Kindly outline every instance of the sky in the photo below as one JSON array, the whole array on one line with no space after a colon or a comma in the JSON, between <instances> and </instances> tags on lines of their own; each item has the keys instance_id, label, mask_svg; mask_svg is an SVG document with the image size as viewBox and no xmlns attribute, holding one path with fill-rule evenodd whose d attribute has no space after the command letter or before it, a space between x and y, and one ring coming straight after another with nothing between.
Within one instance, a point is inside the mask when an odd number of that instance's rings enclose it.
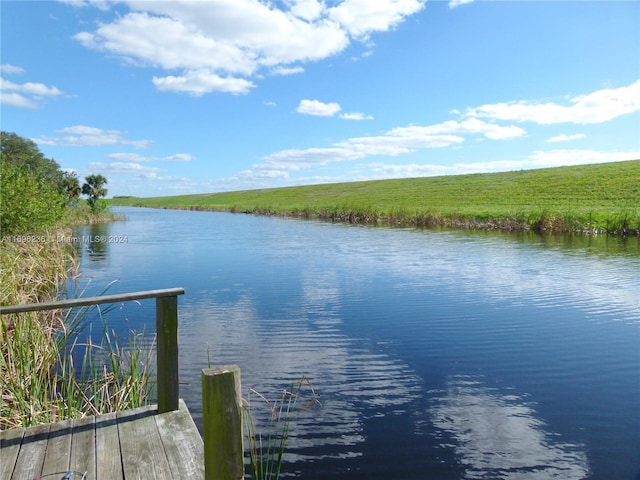
<instances>
[{"instance_id":1,"label":"sky","mask_svg":"<svg viewBox=\"0 0 640 480\"><path fill-rule=\"evenodd\" d=\"M380 179L491 172L640 159L640 1L331 0L287 0L113 1L109 0L1 1L0 6L1 53L0 112L1 129L35 141L43 153L82 179L96 172L108 178L109 195L159 196Z\"/></svg>"}]
</instances>

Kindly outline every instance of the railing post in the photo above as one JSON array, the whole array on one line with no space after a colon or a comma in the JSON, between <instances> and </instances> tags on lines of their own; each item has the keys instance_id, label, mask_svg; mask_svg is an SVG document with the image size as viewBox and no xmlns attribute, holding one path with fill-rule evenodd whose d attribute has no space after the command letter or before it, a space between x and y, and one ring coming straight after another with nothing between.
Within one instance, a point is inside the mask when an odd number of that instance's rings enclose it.
<instances>
[{"instance_id":1,"label":"railing post","mask_svg":"<svg viewBox=\"0 0 640 480\"><path fill-rule=\"evenodd\" d=\"M156 297L156 320L157 342L157 382L158 412L163 413L179 409L178 339L178 319L177 296Z\"/></svg>"},{"instance_id":2,"label":"railing post","mask_svg":"<svg viewBox=\"0 0 640 480\"><path fill-rule=\"evenodd\" d=\"M244 466L240 369L236 364L212 369L203 369L202 376L204 453L205 463L205 480L236 480L244 478Z\"/></svg>"}]
</instances>

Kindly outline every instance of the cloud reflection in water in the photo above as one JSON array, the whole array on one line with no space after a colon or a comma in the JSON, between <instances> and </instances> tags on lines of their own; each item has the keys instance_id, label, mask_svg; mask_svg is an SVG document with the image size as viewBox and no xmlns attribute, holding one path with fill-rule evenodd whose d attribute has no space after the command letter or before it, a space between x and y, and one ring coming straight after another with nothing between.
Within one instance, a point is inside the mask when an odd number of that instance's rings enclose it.
<instances>
[{"instance_id":1,"label":"cloud reflection in water","mask_svg":"<svg viewBox=\"0 0 640 480\"><path fill-rule=\"evenodd\" d=\"M562 442L552 433L545 430L546 425L539 417L532 404L521 396L508 394L498 389L485 386L481 377L453 376L448 380L446 390L430 393L434 395L433 406L429 409L430 425L438 430L444 448L454 448L460 464L465 467L465 479L495 479L514 480L519 479L536 480L561 479L566 480L583 479L589 476L589 468L584 446ZM421 428L430 428L425 424Z\"/></svg>"}]
</instances>

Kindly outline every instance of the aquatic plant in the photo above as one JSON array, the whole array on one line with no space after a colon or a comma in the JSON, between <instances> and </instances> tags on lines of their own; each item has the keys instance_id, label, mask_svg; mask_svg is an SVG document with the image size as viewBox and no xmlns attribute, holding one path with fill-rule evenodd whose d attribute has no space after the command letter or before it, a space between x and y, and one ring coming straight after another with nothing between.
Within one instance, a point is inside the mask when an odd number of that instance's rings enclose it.
<instances>
[{"instance_id":1,"label":"aquatic plant","mask_svg":"<svg viewBox=\"0 0 640 480\"><path fill-rule=\"evenodd\" d=\"M0 360L0 379L2 386L2 402L0 406L0 429L46 423L138 407L144 404L151 392L151 372L154 338L149 346L144 340L145 336L131 332L127 345L122 345L113 331L109 331L106 320L103 321L104 335L99 343L94 343L89 334L85 342L79 341L86 329L88 309L79 309L80 311L69 310L63 318L57 317L58 325L43 323L42 318L34 312L19 314L3 315L0 321L0 346L2 353Z\"/></svg>"},{"instance_id":2,"label":"aquatic plant","mask_svg":"<svg viewBox=\"0 0 640 480\"><path fill-rule=\"evenodd\" d=\"M0 315L0 384L2 388L0 407L0 429L24 426L134 407L143 404L151 390L149 365L152 348L143 342L143 337L132 332L126 345L121 345L104 320L102 340L96 344L89 340L81 342L88 326L89 306L65 311L59 310ZM60 239L71 235L67 229L26 236L13 236L0 243L0 305L10 305L47 302L57 299L68 278L77 274L77 262L73 247ZM104 318L105 310L100 310L100 318Z\"/></svg>"},{"instance_id":3,"label":"aquatic plant","mask_svg":"<svg viewBox=\"0 0 640 480\"><path fill-rule=\"evenodd\" d=\"M287 441L289 437L291 425L297 415L315 405L321 404L308 378L304 375L298 382L293 382L289 390L284 389L276 400L270 401L263 395L254 389L250 389L247 398L243 400L243 409L244 423L247 436L251 475L254 480L276 480L280 477ZM268 408L268 418L264 424L265 431L261 434L256 425L256 420L252 410L253 406L251 400L254 396L262 405ZM303 397L307 390L309 397ZM299 402L304 402L300 407Z\"/></svg>"}]
</instances>

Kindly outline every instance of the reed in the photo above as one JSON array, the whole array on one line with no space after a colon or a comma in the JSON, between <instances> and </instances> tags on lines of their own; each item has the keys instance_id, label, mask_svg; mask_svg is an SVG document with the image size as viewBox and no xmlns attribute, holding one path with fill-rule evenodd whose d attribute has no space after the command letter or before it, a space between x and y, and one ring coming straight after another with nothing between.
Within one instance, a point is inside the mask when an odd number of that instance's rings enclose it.
<instances>
[{"instance_id":1,"label":"reed","mask_svg":"<svg viewBox=\"0 0 640 480\"><path fill-rule=\"evenodd\" d=\"M249 395L243 401L243 410L245 430L247 435L251 475L254 480L276 480L280 478L287 441L289 438L291 425L296 416L312 406L321 404L308 378L304 376L292 384L289 390L285 389L275 401L270 401L263 395L253 389L249 389ZM256 397L262 405L267 407L268 415L267 421L263 423L264 433L259 432L255 416L252 412L251 397ZM311 396L305 396L305 390L309 392ZM302 401L302 406L298 405Z\"/></svg>"},{"instance_id":2,"label":"reed","mask_svg":"<svg viewBox=\"0 0 640 480\"><path fill-rule=\"evenodd\" d=\"M109 330L104 322L104 333L99 343L94 343L89 335L84 335L88 323L83 320L89 312L74 312L70 310L57 324L46 325L36 313L4 315L0 323L0 334L2 353L0 360L0 379L2 386L2 402L0 408L0 429L39 424L133 408L143 405L151 392L151 369L154 340L147 346L143 336L132 332L126 345L121 344L114 332ZM81 336L87 336L85 341L80 340Z\"/></svg>"},{"instance_id":3,"label":"reed","mask_svg":"<svg viewBox=\"0 0 640 480\"><path fill-rule=\"evenodd\" d=\"M0 404L0 429L27 426L141 406L151 393L150 372L152 348L145 344L144 337L132 332L126 344L121 344L113 332L109 330L101 313L104 331L100 342L94 343L88 333L90 310L86 307L66 311L55 311L0 315L0 385L2 393ZM78 272L73 246L57 240L69 236L69 231L59 230L34 235L5 238L0 245L0 273L1 277L0 302L4 305L46 302L58 298L68 278Z\"/></svg>"}]
</instances>

